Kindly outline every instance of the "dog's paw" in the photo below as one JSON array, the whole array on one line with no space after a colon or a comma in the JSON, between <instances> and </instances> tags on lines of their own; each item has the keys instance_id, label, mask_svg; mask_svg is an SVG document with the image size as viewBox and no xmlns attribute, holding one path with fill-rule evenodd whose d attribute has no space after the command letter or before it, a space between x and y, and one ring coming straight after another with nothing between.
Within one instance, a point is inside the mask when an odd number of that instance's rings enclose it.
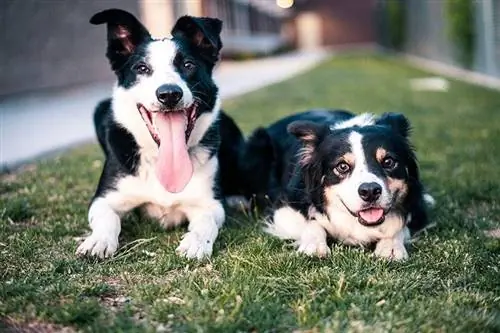
<instances>
[{"instance_id":1,"label":"dog's paw","mask_svg":"<svg viewBox=\"0 0 500 333\"><path fill-rule=\"evenodd\" d=\"M305 254L309 256L316 256L321 258L326 257L332 252L325 242L317 242L305 243L303 242L299 244L299 246L296 252Z\"/></svg>"},{"instance_id":2,"label":"dog's paw","mask_svg":"<svg viewBox=\"0 0 500 333\"><path fill-rule=\"evenodd\" d=\"M191 231L185 234L182 240L176 250L178 255L192 259L196 258L196 259L200 260L206 257L210 257L212 253L213 247L213 242L205 237L201 237L197 234Z\"/></svg>"},{"instance_id":3,"label":"dog's paw","mask_svg":"<svg viewBox=\"0 0 500 333\"><path fill-rule=\"evenodd\" d=\"M84 240L84 242L76 249L76 254L80 256L94 256L102 259L110 257L115 253L118 247L118 238L98 236L92 234Z\"/></svg>"},{"instance_id":4,"label":"dog's paw","mask_svg":"<svg viewBox=\"0 0 500 333\"><path fill-rule=\"evenodd\" d=\"M393 260L399 261L408 259L408 253L403 243L396 242L391 239L385 239L379 241L376 246L374 253L375 256L388 259Z\"/></svg>"}]
</instances>

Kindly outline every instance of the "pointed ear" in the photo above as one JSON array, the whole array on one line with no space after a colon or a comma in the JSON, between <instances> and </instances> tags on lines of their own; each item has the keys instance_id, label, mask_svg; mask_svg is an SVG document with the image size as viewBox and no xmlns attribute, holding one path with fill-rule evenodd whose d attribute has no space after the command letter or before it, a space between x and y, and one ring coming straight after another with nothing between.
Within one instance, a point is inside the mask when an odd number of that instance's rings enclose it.
<instances>
[{"instance_id":1,"label":"pointed ear","mask_svg":"<svg viewBox=\"0 0 500 333\"><path fill-rule=\"evenodd\" d=\"M216 18L183 16L179 18L172 30L171 33L174 38L179 38L187 40L192 45L199 48L210 60L214 62L218 60L220 51L222 47L222 42L220 38L222 27L222 21Z\"/></svg>"},{"instance_id":2,"label":"pointed ear","mask_svg":"<svg viewBox=\"0 0 500 333\"><path fill-rule=\"evenodd\" d=\"M138 45L146 41L151 39L150 33L139 21L135 16L128 12L118 9L108 9L95 14L90 20L91 24L97 25L107 23L108 50L106 54L111 64L113 71L121 68L128 58L135 50Z\"/></svg>"},{"instance_id":3,"label":"pointed ear","mask_svg":"<svg viewBox=\"0 0 500 333\"><path fill-rule=\"evenodd\" d=\"M288 132L293 135L303 143L303 147L300 152L299 162L304 166L310 163L313 159L316 149L318 146L329 132L329 128L325 124L317 123L309 121L300 121L295 121L289 124L287 128Z\"/></svg>"},{"instance_id":4,"label":"pointed ear","mask_svg":"<svg viewBox=\"0 0 500 333\"><path fill-rule=\"evenodd\" d=\"M379 125L385 126L390 128L404 137L408 137L411 130L411 126L409 121L403 114L390 112L382 114L375 122L378 126Z\"/></svg>"}]
</instances>

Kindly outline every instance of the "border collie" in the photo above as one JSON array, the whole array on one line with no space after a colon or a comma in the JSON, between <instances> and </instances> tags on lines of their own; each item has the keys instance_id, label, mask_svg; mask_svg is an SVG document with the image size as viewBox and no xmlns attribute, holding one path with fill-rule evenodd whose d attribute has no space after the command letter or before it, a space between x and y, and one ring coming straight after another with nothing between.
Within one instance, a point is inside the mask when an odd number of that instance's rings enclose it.
<instances>
[{"instance_id":1,"label":"border collie","mask_svg":"<svg viewBox=\"0 0 500 333\"><path fill-rule=\"evenodd\" d=\"M236 127L230 118L220 113L220 100L217 87L212 78L212 72L218 60L222 44L220 37L223 22L214 18L199 18L187 16L179 18L171 32L172 38L155 39L141 23L130 13L115 8L96 13L89 22L96 25L106 24L108 45L106 55L117 78L111 100L101 102L96 109L94 119L98 140L104 151L106 159L100 180L88 213L88 218L92 233L77 249L77 254L96 256L102 258L112 256L117 249L122 215L139 206L147 215L157 220L166 228L175 226L189 220L188 230L177 248L178 255L198 259L211 255L214 242L225 219L219 184L218 151L221 139L220 128L228 124Z\"/></svg>"},{"instance_id":2,"label":"border collie","mask_svg":"<svg viewBox=\"0 0 500 333\"><path fill-rule=\"evenodd\" d=\"M271 125L266 131L268 138L284 151L274 150L276 158L273 163L279 162L281 167L270 172L278 172L281 196L267 228L267 232L280 238L294 240L300 252L310 255L325 256L331 252L327 244L327 235L345 244L360 245L375 243L375 256L398 260L408 258L405 244L411 233L418 231L427 224L426 202L433 205L433 198L424 192L420 179L416 157L408 138L410 127L408 120L402 114L388 113L378 118L370 114L355 116L344 111L297 114ZM282 132L285 125L289 133Z\"/></svg>"}]
</instances>

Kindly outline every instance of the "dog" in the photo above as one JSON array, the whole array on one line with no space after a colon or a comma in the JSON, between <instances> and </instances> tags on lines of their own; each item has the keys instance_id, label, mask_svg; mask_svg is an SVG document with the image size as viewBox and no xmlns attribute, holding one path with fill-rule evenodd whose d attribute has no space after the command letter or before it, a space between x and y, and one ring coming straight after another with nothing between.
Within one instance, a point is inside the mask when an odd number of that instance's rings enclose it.
<instances>
[{"instance_id":1,"label":"dog","mask_svg":"<svg viewBox=\"0 0 500 333\"><path fill-rule=\"evenodd\" d=\"M94 25L107 24L107 57L117 80L111 99L101 102L96 108L94 119L98 140L105 154L105 163L96 191L89 208L88 219L92 232L77 249L77 254L95 256L103 258L112 256L117 250L122 216L133 209L140 207L147 216L157 220L165 228L174 227L188 220L188 228L176 250L180 256L201 259L212 254L214 242L225 219L225 214L220 176L219 159L227 164L226 169L237 159L232 144L226 145L222 143L221 134L234 132L237 139L239 130L230 117L220 111L220 99L217 86L212 79L213 70L219 59L222 46L220 35L223 23L219 19L185 16L179 18L171 31L172 38L154 39L145 27L130 13L117 9L109 9L95 14L90 21Z\"/></svg>"},{"instance_id":2,"label":"dog","mask_svg":"<svg viewBox=\"0 0 500 333\"><path fill-rule=\"evenodd\" d=\"M327 256L330 252L327 242L327 235L347 245L366 245L375 243L375 255L394 260L406 259L408 255L405 245L411 234L421 229L428 223L427 205L433 205L434 199L426 193L420 179L416 156L409 140L410 124L407 118L401 114L388 113L378 117L371 114L355 115L346 111L312 111L288 117L268 127L264 133L259 129L259 142L272 142L273 153L270 183L278 184L270 191L275 191L275 209L265 230L269 233L282 239L294 240L299 252L320 257ZM256 160L262 165L262 157L256 156ZM267 144L262 144L259 149L264 149ZM266 190L266 185L258 190Z\"/></svg>"}]
</instances>

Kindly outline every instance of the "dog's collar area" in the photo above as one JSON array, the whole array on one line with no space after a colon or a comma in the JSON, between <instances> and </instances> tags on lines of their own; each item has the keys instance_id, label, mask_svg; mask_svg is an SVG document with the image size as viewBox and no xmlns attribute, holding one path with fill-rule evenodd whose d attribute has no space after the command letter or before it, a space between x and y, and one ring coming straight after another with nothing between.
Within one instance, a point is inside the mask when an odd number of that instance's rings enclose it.
<instances>
[{"instance_id":1,"label":"dog's collar area","mask_svg":"<svg viewBox=\"0 0 500 333\"><path fill-rule=\"evenodd\" d=\"M161 142L159 131L155 122L155 118L161 113L172 112L176 112L183 113L186 118L185 135L185 139L186 143L188 142L191 134L194 128L197 117L196 109L197 109L195 102L192 105L184 109L168 110L149 111L143 104L137 104L137 108L151 135L153 139L157 144L159 146Z\"/></svg>"}]
</instances>

